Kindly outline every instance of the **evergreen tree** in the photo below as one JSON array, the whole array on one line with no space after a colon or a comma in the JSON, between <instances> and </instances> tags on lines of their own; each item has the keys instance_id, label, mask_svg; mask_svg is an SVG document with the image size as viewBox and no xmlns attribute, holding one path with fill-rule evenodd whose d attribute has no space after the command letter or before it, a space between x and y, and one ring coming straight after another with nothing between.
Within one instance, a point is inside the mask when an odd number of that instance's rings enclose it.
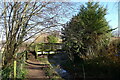
<instances>
[{"instance_id":1,"label":"evergreen tree","mask_svg":"<svg viewBox=\"0 0 120 80\"><path fill-rule=\"evenodd\" d=\"M101 49L103 49L103 47L107 46L107 45L109 42L109 40L111 36L111 31L105 17L107 10L107 9L102 6L100 6L98 2L96 3L92 2L88 2L88 3L85 4L87 5L82 5L78 14L71 19L70 22L67 23L63 29L63 42L65 43L65 47L71 59L75 61L75 56L77 56L81 57L89 55L90 56L91 54L95 55L99 55L97 54L100 53Z\"/></svg>"},{"instance_id":2,"label":"evergreen tree","mask_svg":"<svg viewBox=\"0 0 120 80\"><path fill-rule=\"evenodd\" d=\"M47 37L48 43L57 43L58 41L58 37L57 37L53 35L50 35Z\"/></svg>"}]
</instances>

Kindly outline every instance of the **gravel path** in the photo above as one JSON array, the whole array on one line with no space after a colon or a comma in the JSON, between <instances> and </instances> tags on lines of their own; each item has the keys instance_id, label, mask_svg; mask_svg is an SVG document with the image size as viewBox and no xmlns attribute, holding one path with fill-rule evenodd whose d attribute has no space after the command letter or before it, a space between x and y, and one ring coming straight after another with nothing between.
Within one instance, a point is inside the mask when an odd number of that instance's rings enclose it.
<instances>
[{"instance_id":1,"label":"gravel path","mask_svg":"<svg viewBox=\"0 0 120 80\"><path fill-rule=\"evenodd\" d=\"M47 77L45 75L44 69L43 71L44 65L39 63L41 62L40 61L35 59L33 55L31 54L29 54L29 57L27 61L26 61L28 65L26 67L28 72L27 77L28 78L30 79L28 80L47 80Z\"/></svg>"}]
</instances>

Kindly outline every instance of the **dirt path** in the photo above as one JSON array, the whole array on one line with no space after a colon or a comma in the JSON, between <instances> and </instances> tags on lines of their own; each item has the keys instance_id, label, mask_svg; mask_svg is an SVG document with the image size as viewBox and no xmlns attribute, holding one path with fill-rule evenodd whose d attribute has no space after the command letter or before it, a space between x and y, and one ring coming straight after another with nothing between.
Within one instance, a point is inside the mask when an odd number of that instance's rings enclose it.
<instances>
[{"instance_id":1,"label":"dirt path","mask_svg":"<svg viewBox=\"0 0 120 80\"><path fill-rule=\"evenodd\" d=\"M29 54L29 59L28 57L27 63L28 65L26 67L28 72L27 77L29 80L44 80L42 79L47 80L47 77L45 75L44 69L43 71L44 65L39 63L41 62L40 61L35 59L33 55L31 54Z\"/></svg>"}]
</instances>

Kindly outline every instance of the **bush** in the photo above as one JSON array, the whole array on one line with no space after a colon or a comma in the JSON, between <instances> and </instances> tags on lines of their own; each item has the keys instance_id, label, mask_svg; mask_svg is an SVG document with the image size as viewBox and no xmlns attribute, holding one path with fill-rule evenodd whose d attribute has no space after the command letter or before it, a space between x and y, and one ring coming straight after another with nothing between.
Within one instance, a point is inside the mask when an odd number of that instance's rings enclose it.
<instances>
[{"instance_id":1,"label":"bush","mask_svg":"<svg viewBox=\"0 0 120 80\"><path fill-rule=\"evenodd\" d=\"M112 41L111 42L108 47L108 52L106 56L112 60L114 61L112 62L119 63L120 63L120 40L118 39Z\"/></svg>"}]
</instances>

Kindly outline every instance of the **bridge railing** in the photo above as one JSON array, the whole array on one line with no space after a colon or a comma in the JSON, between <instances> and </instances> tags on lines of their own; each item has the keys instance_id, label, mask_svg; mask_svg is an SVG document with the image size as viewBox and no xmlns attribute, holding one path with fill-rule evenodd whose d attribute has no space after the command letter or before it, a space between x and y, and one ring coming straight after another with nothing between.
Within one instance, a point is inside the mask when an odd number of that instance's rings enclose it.
<instances>
[{"instance_id":1,"label":"bridge railing","mask_svg":"<svg viewBox=\"0 0 120 80\"><path fill-rule=\"evenodd\" d=\"M35 49L36 55L37 57L40 53L41 55L44 54L54 54L58 52L58 51L62 51L62 48L63 44L61 43L43 43L35 45Z\"/></svg>"},{"instance_id":2,"label":"bridge railing","mask_svg":"<svg viewBox=\"0 0 120 80\"><path fill-rule=\"evenodd\" d=\"M62 49L63 44L61 43L40 43L42 44L38 44L35 46L35 50L38 51L55 51L59 49Z\"/></svg>"}]
</instances>

